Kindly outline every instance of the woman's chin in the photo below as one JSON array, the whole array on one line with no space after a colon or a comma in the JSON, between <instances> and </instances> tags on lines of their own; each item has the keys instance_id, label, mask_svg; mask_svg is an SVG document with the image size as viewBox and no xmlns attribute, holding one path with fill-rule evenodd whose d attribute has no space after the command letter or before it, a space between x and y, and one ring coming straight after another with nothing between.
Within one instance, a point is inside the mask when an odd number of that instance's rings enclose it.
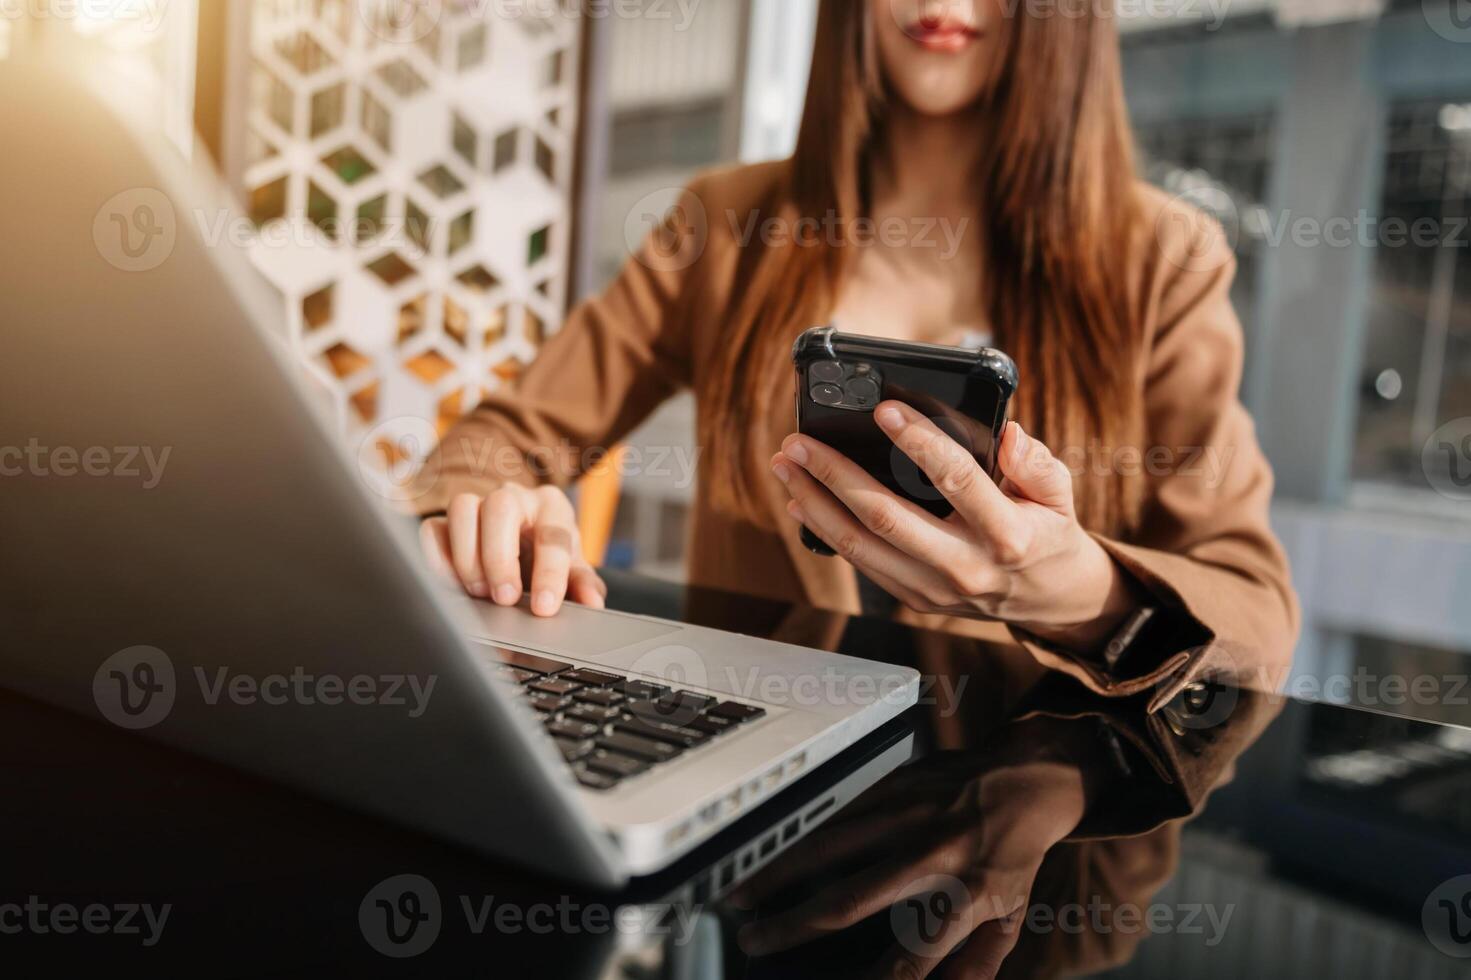
<instances>
[{"instance_id":1,"label":"woman's chin","mask_svg":"<svg viewBox=\"0 0 1471 980\"><path fill-rule=\"evenodd\" d=\"M916 93L911 97L906 93L899 93L901 100L906 108L915 115L923 117L946 118L971 110L980 100L979 94L970 92L951 94L932 90Z\"/></svg>"}]
</instances>

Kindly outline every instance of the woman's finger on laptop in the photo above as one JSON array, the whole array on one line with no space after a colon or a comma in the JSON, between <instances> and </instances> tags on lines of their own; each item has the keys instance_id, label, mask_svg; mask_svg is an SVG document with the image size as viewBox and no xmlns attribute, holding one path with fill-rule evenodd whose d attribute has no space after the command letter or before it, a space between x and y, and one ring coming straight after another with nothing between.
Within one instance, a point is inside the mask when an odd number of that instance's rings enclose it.
<instances>
[{"instance_id":1,"label":"woman's finger on laptop","mask_svg":"<svg viewBox=\"0 0 1471 980\"><path fill-rule=\"evenodd\" d=\"M533 562L531 578L532 611L539 616L555 615L567 594L571 570L581 559L575 511L567 497L558 488L547 486L533 492L532 532Z\"/></svg>"},{"instance_id":2,"label":"woman's finger on laptop","mask_svg":"<svg viewBox=\"0 0 1471 980\"><path fill-rule=\"evenodd\" d=\"M482 598L489 594L482 562L480 539L480 525L481 497L473 494L460 494L453 498L448 509L449 537L452 565L466 592L472 596Z\"/></svg>"},{"instance_id":3,"label":"woman's finger on laptop","mask_svg":"<svg viewBox=\"0 0 1471 980\"><path fill-rule=\"evenodd\" d=\"M481 557L486 572L490 597L499 605L514 605L522 596L521 541L523 533L535 518L529 491L518 485L507 485L493 491L486 496L480 513Z\"/></svg>"},{"instance_id":4,"label":"woman's finger on laptop","mask_svg":"<svg viewBox=\"0 0 1471 980\"><path fill-rule=\"evenodd\" d=\"M574 565L570 574L569 596L578 603L598 609L606 608L607 586L595 570L589 565L582 563Z\"/></svg>"}]
</instances>

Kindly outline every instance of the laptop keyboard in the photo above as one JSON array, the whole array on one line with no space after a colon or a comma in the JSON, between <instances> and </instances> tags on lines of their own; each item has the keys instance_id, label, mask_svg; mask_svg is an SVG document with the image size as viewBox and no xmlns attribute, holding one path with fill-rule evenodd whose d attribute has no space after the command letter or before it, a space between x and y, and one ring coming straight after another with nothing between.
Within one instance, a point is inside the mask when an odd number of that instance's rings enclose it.
<instances>
[{"instance_id":1,"label":"laptop keyboard","mask_svg":"<svg viewBox=\"0 0 1471 980\"><path fill-rule=\"evenodd\" d=\"M579 782L592 790L607 790L765 715L765 709L606 671L580 667L543 656L497 647L493 650L502 662L495 669L495 678L515 687L521 699L537 713Z\"/></svg>"}]
</instances>

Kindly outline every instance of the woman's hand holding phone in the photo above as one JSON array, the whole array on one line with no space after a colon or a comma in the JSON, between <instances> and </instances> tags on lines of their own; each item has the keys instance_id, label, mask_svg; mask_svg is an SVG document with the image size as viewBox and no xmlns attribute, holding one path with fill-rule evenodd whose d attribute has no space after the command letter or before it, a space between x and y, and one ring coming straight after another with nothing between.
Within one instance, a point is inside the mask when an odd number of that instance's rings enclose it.
<instances>
[{"instance_id":1,"label":"woman's hand holding phone","mask_svg":"<svg viewBox=\"0 0 1471 980\"><path fill-rule=\"evenodd\" d=\"M533 489L509 483L484 496L463 493L452 500L445 516L428 518L420 526L421 543L432 565L475 598L488 598L500 605L514 605L522 598L524 582L529 582L532 612L545 617L557 614L565 598L595 608L604 608L607 587L583 556L574 507L563 491L551 485Z\"/></svg>"},{"instance_id":2,"label":"woman's hand holding phone","mask_svg":"<svg viewBox=\"0 0 1471 980\"><path fill-rule=\"evenodd\" d=\"M1000 485L992 481L973 456L910 405L888 400L875 409L874 420L895 445L921 469L955 509L949 517L939 518L890 491L858 465L815 439L800 434L789 436L770 465L790 492L789 513L882 588L916 611L1005 621L1082 653L1103 646L1133 608L1134 598L1127 576L1078 522L1074 508L1072 477L1064 465L1013 421L1007 424L999 450Z\"/></svg>"}]
</instances>

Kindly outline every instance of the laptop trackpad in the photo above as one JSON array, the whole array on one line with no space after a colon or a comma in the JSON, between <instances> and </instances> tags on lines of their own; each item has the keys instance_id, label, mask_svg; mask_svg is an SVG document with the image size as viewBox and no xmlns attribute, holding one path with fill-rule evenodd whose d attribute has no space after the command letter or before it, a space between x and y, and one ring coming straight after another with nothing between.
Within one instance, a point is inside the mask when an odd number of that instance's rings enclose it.
<instances>
[{"instance_id":1,"label":"laptop trackpad","mask_svg":"<svg viewBox=\"0 0 1471 980\"><path fill-rule=\"evenodd\" d=\"M682 627L652 622L613 613L601 612L566 603L555 617L546 618L534 617L524 606L504 607L478 601L474 604L476 619L471 625L475 636L551 652L560 651L572 656L595 657L631 645L680 631Z\"/></svg>"}]
</instances>

